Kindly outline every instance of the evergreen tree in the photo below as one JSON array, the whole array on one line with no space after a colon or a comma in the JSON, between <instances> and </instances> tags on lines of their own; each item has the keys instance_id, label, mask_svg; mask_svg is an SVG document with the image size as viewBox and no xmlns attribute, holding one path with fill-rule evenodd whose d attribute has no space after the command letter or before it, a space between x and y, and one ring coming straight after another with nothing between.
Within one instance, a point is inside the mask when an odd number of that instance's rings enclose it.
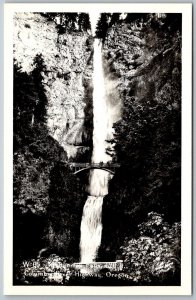
<instances>
[{"instance_id":1,"label":"evergreen tree","mask_svg":"<svg viewBox=\"0 0 196 300\"><path fill-rule=\"evenodd\" d=\"M145 13L128 13L126 18L125 21L126 23L130 23L134 22L139 21L139 22L144 21L144 22L149 19L149 14Z\"/></svg>"},{"instance_id":2,"label":"evergreen tree","mask_svg":"<svg viewBox=\"0 0 196 300\"><path fill-rule=\"evenodd\" d=\"M98 21L96 29L96 34L97 38L103 39L104 42L109 26L109 22L108 21L110 20L108 20L111 14L102 13L100 19Z\"/></svg>"},{"instance_id":3,"label":"evergreen tree","mask_svg":"<svg viewBox=\"0 0 196 300\"><path fill-rule=\"evenodd\" d=\"M90 29L91 27L90 23L89 14L84 13L80 13L78 19L79 30L82 31L82 30L86 31Z\"/></svg>"},{"instance_id":4,"label":"evergreen tree","mask_svg":"<svg viewBox=\"0 0 196 300\"><path fill-rule=\"evenodd\" d=\"M35 86L38 94L36 95L38 96L35 100L34 115L35 113L35 121L39 123L41 122L45 123L46 113L47 98L44 91L42 82L43 78L43 77L41 74L45 69L44 61L41 54L40 54L36 56L34 60L35 67L32 73L33 78Z\"/></svg>"},{"instance_id":5,"label":"evergreen tree","mask_svg":"<svg viewBox=\"0 0 196 300\"><path fill-rule=\"evenodd\" d=\"M111 17L110 26L111 26L119 22L121 13L113 13Z\"/></svg>"}]
</instances>

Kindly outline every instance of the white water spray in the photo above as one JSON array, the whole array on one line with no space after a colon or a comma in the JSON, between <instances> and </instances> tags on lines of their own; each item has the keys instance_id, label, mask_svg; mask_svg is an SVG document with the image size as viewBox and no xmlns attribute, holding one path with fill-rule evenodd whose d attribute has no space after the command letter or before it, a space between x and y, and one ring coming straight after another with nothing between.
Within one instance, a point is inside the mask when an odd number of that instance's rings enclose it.
<instances>
[{"instance_id":1,"label":"white water spray","mask_svg":"<svg viewBox=\"0 0 196 300\"><path fill-rule=\"evenodd\" d=\"M102 212L103 196L108 193L108 181L111 176L109 173L103 170L92 170L90 174L89 192L91 196L88 197L84 207L81 225L81 239L80 243L81 257L81 262L88 263L94 261L101 242L102 226ZM106 153L106 141L108 134L108 127L109 123L108 118L108 109L105 97L105 89L103 67L102 62L101 41L95 38L94 45L94 65L93 84L94 88L93 93L94 124L93 139L93 149L92 162L97 163L101 162L105 163L112 159Z\"/></svg>"},{"instance_id":2,"label":"white water spray","mask_svg":"<svg viewBox=\"0 0 196 300\"><path fill-rule=\"evenodd\" d=\"M106 163L112 159L106 152L106 148L108 147L106 140L112 137L112 128L113 124L116 120L116 109L115 105L111 105L110 101L107 96L106 85L106 79L104 75L102 56L102 41L96 38L94 40L94 56L93 65L94 69L93 76L93 110L94 114L93 119L93 123L94 127L93 132L93 146L92 163L99 163L101 162ZM102 227L102 212L103 198L108 192L108 182L112 175L104 170L95 169L97 170L91 170L90 175L89 187L88 190L90 195L88 197L84 207L81 225L81 236L80 243L81 263L88 263L95 261L99 247L101 243Z\"/></svg>"}]
</instances>

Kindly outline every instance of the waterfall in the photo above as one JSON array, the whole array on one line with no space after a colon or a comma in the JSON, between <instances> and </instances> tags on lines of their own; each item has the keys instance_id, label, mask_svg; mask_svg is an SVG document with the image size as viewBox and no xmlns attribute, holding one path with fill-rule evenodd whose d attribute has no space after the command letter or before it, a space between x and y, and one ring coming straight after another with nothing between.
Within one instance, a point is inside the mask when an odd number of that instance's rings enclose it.
<instances>
[{"instance_id":1,"label":"waterfall","mask_svg":"<svg viewBox=\"0 0 196 300\"><path fill-rule=\"evenodd\" d=\"M111 176L107 171L97 169L90 172L89 186L88 190L90 195L88 197L84 207L81 225L81 238L80 242L81 262L88 263L94 261L96 258L98 249L101 243L102 225L102 210L103 198L108 192L108 182ZM93 132L93 146L92 163L97 163L101 162L105 163L111 160L111 158L106 152L107 144L106 139L110 136L112 129L112 125L113 123L111 119L110 108L109 103L107 103L106 95L102 57L102 42L98 39L94 39L94 61L93 84L93 112L94 110L93 123L94 127Z\"/></svg>"}]
</instances>

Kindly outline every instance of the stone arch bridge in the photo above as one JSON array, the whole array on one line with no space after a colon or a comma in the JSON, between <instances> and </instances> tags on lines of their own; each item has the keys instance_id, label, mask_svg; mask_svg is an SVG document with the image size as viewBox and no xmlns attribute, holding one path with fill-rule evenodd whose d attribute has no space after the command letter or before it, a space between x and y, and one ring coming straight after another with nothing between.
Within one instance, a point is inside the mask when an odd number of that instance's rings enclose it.
<instances>
[{"instance_id":1,"label":"stone arch bridge","mask_svg":"<svg viewBox=\"0 0 196 300\"><path fill-rule=\"evenodd\" d=\"M70 168L73 172L75 174L77 174L84 171L92 169L99 169L104 170L112 174L114 174L116 169L120 167L120 164L116 163L104 163L100 162L102 163L68 163Z\"/></svg>"}]
</instances>

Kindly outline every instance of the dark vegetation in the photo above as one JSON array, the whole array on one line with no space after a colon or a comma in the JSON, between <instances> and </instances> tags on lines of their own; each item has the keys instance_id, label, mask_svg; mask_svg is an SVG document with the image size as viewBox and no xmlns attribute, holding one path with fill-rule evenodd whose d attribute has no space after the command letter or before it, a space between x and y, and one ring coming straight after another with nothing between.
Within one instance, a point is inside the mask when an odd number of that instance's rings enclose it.
<instances>
[{"instance_id":1,"label":"dark vegetation","mask_svg":"<svg viewBox=\"0 0 196 300\"><path fill-rule=\"evenodd\" d=\"M20 67L14 62L14 187L14 261L18 262L28 258L37 257L39 252L42 248L46 248L49 253L53 252L70 255L70 251L73 257L77 260L79 259L79 233L81 213L86 196L84 190L84 182L83 184L77 180L63 161L67 161L67 156L63 148L49 134L46 123L46 113L47 99L44 92L41 73L45 67L41 55L36 57L34 62L35 66L34 71L29 75L21 71Z\"/></svg>"},{"instance_id":2,"label":"dark vegetation","mask_svg":"<svg viewBox=\"0 0 196 300\"><path fill-rule=\"evenodd\" d=\"M173 16L169 14L163 19L158 19L153 16L149 17L140 32L140 37L146 40L146 47L153 55L148 64L136 68L134 76L129 78L129 84L121 93L124 105L122 119L114 125L115 131L114 139L116 154L114 160L120 163L121 167L115 174L109 185L109 194L104 198L103 215L103 231L102 246L100 250L100 260L114 260L118 256L124 257L120 248L126 240L132 240L138 233L138 225L146 220L148 212L154 211L164 215L164 219L171 224L181 221L181 100L181 39L180 35L181 25L181 15ZM125 22L131 22L135 14L126 17ZM144 243L140 242L138 246L140 251ZM109 41L105 47L106 51L112 41ZM137 16L137 21L141 22L142 16ZM178 241L180 241L180 232L178 231ZM179 252L174 255L179 258ZM125 250L126 253L132 250ZM110 37L106 35L107 40ZM125 245L123 250L127 249Z\"/></svg>"},{"instance_id":3,"label":"dark vegetation","mask_svg":"<svg viewBox=\"0 0 196 300\"><path fill-rule=\"evenodd\" d=\"M104 198L103 213L103 236L98 261L114 261L119 258L125 259L125 271L129 276L129 280L116 281L116 284L147 285L180 285L180 256L181 184L181 15L171 13L159 19L154 14L128 14L124 20L120 19L120 14L107 14L101 15L97 28L97 36L107 42L104 51L109 53L110 46L116 46L109 36L109 28L115 28L121 37L122 25L139 27L139 38L145 40L144 51L150 59L145 64L137 51L130 61L125 60L126 51L121 51L114 59L117 63L121 60L126 66L119 76L120 64L116 67L113 63L111 71L119 80L124 79L129 83L119 92L123 102L122 119L114 125L115 131L114 141L116 154L113 159L121 164L109 185L109 194ZM15 61L14 76L14 259L17 264L26 259L37 258L41 248L49 259L52 252L62 257L68 257L67 263L79 260L79 232L82 210L86 197L84 189L87 177L76 179L62 161L68 159L64 149L49 135L46 124L46 113L47 99L44 92L41 73L45 67L41 55L35 58L35 68L31 75L21 72ZM56 22L56 17L60 18L57 26L59 34L66 32L89 30L89 20L86 14L51 14L43 14L48 19ZM87 100L85 127L92 134L92 104L90 100L92 92L88 79L84 79ZM63 277L62 281L53 282L53 284L93 284L95 279L97 284L114 284L114 279L101 280L90 278L85 280L71 277L70 281ZM128 75L128 68L135 71L134 75ZM83 159L89 159L89 153ZM77 20L79 27L74 27ZM122 43L126 44L122 36ZM44 284L41 280L38 284Z\"/></svg>"},{"instance_id":4,"label":"dark vegetation","mask_svg":"<svg viewBox=\"0 0 196 300\"><path fill-rule=\"evenodd\" d=\"M109 28L118 24L130 23L134 22L138 23L140 22L144 22L149 19L149 14L141 13L132 13L126 14L126 16L124 19L120 17L121 15L121 13L102 13L99 20L97 24L96 31L96 36L99 38L103 39L104 42Z\"/></svg>"},{"instance_id":5,"label":"dark vegetation","mask_svg":"<svg viewBox=\"0 0 196 300\"><path fill-rule=\"evenodd\" d=\"M82 215L83 207L86 200L87 196L85 192L85 184L81 185L80 177L79 179L74 175L70 173L70 168L58 162L50 173L50 182L51 182L49 190L50 204L47 210L47 214L49 222L49 231L47 232L48 244L50 245L52 252L63 256L71 257L78 261L80 256L79 250L80 234L80 226Z\"/></svg>"},{"instance_id":6,"label":"dark vegetation","mask_svg":"<svg viewBox=\"0 0 196 300\"><path fill-rule=\"evenodd\" d=\"M89 15L86 13L42 13L42 15L46 18L51 21L54 21L56 24L57 29L59 34L63 34L68 32L73 33L74 31L81 32L89 30L91 28L90 25Z\"/></svg>"},{"instance_id":7,"label":"dark vegetation","mask_svg":"<svg viewBox=\"0 0 196 300\"><path fill-rule=\"evenodd\" d=\"M164 22L157 20L157 14L139 13L127 13L125 17L121 19L121 13L102 13L99 20L98 21L96 29L96 36L104 41L108 32L108 28L109 29L113 26L124 24L132 24L134 23L139 26L139 27L143 25L147 29L149 28L156 31L160 35L164 34L167 31L169 34L179 30L181 31L181 14L169 13L164 18Z\"/></svg>"}]
</instances>

